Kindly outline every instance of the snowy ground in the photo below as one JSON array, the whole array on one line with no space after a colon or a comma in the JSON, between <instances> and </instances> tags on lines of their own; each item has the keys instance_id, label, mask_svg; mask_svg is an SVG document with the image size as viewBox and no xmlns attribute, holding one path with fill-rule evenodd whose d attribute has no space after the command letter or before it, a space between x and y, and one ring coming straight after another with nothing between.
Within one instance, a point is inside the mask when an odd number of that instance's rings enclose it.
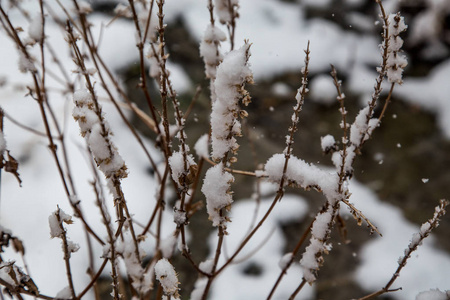
<instances>
[{"instance_id":1,"label":"snowy ground","mask_svg":"<svg viewBox=\"0 0 450 300\"><path fill-rule=\"evenodd\" d=\"M251 66L257 81L286 71L299 70L303 63L303 51L309 39L311 43L311 72L317 73L328 69L330 63L351 74L350 84L353 90L366 96L371 94L375 76L367 66L379 64L378 37L361 35L343 30L331 22L317 19L306 20L302 8L298 4L268 0L242 0L236 40L239 46L246 37L252 44ZM59 241L50 239L47 218L59 205L65 212L71 212L45 138L30 133L6 120L4 127L8 149L20 162L20 173L24 187L19 188L15 178L2 172L0 212L0 225L10 229L25 242L27 262L32 276L43 293L53 295L67 285ZM376 237L364 246L360 254L362 261L354 276L362 287L370 291L379 289L389 280L397 265L397 260L407 246L411 237L419 228L405 220L401 211L390 205L380 202L370 190L356 182L351 182L352 201L378 226L384 237ZM212 299L264 299L279 271L271 269L282 256L283 241L278 224L292 218L302 219L308 214L305 200L292 196L286 196L277 208L262 234L248 247L249 251L259 246L270 232L270 241L245 263L255 262L264 267L261 277L251 278L242 274L242 266L233 266L221 275L212 292ZM135 141L130 141L129 134L114 110L107 102L103 105L115 135L114 140L131 171L129 177L124 180L124 191L136 220L144 222L154 203L155 184L142 161L143 154ZM410 261L394 287L403 287L402 291L391 294L397 299L414 299L419 292L432 288L449 289L450 256L435 247L436 240L430 236ZM7 85L0 90L0 105L7 114L28 126L43 132L37 104L28 97L24 97L27 91L16 86L31 82L29 77L18 72L16 50L4 33L0 30L0 77L8 80ZM84 141L79 135L79 129L71 116L72 103L69 95L65 100L53 93L52 104L65 131L78 195L88 220L97 220L99 215L89 183L90 175ZM450 91L447 83L450 76L450 62L446 61L434 69L427 77L405 80L404 85L395 91L398 95L427 109L437 112L443 132L450 137ZM122 67L137 59L132 22L117 20L104 31L101 47L106 62L115 68ZM210 19L203 0L167 0L166 13L169 22L180 14L194 36L199 40ZM242 228L249 228L248 211L255 209L252 202L241 202L232 208L231 223L226 247L232 249L242 238ZM81 289L87 282L85 254L87 249L83 248L72 256L72 264L76 278L76 288ZM286 299L300 281L300 267L293 266L280 290L277 299ZM47 27L47 35L61 57L65 57L67 47L58 28L50 23ZM192 88L183 71L178 68L172 74L175 87L181 90ZM84 236L78 223L69 227L69 236L73 241L84 244ZM91 20L97 30L111 18L95 14ZM175 227L168 216L163 235L168 235ZM308 288L297 299L310 299L313 291ZM49 85L56 90L61 88L55 80L49 79ZM317 89L327 92L326 83L317 83ZM65 58L64 65L73 70L72 62ZM262 201L259 211L263 211L269 200ZM241 286L246 288L230 290L228 286ZM95 229L102 233L102 224L98 223ZM23 23L19 16L15 16L16 22ZM15 257L10 252L3 257ZM98 257L102 249L96 249ZM319 1L324 5L329 1Z\"/></svg>"}]
</instances>

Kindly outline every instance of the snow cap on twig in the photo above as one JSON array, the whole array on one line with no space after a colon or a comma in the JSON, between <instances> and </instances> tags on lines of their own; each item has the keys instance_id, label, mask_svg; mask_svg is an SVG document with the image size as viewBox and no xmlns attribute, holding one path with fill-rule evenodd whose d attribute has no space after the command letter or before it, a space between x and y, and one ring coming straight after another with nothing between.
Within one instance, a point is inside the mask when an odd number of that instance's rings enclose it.
<instances>
[{"instance_id":1,"label":"snow cap on twig","mask_svg":"<svg viewBox=\"0 0 450 300\"><path fill-rule=\"evenodd\" d=\"M179 298L178 290L179 290L178 286L179 284L178 280L177 275L174 268L170 262L165 258L161 258L156 264L154 268L156 277L159 282L163 288L165 294L172 297Z\"/></svg>"},{"instance_id":2,"label":"snow cap on twig","mask_svg":"<svg viewBox=\"0 0 450 300\"><path fill-rule=\"evenodd\" d=\"M210 168L206 173L203 185L201 189L206 198L207 210L210 219L213 223L213 226L225 226L225 222L229 219L221 214L221 210L230 206L233 201L230 189L230 184L234 181L234 177L230 173L223 170L223 163L220 163L215 166Z\"/></svg>"},{"instance_id":3,"label":"snow cap on twig","mask_svg":"<svg viewBox=\"0 0 450 300\"><path fill-rule=\"evenodd\" d=\"M124 178L128 176L126 164L118 152L117 149L110 139L112 134L109 128L108 123L104 120L101 108L98 103L94 103L92 96L86 89L80 89L74 93L73 98L75 106L73 110L73 116L79 125L81 134L86 140L97 164L99 168L107 178L114 176L118 178Z\"/></svg>"},{"instance_id":4,"label":"snow cap on twig","mask_svg":"<svg viewBox=\"0 0 450 300\"><path fill-rule=\"evenodd\" d=\"M251 101L247 91L245 91L243 87L245 83L251 83L253 76L248 64L248 59L250 55L250 48L251 44L246 43L240 49L234 50L227 54L217 70L217 75L214 86L217 98L213 104L211 116L212 159L217 160L222 159L228 151L236 151L239 145L233 136L239 136L241 133L241 126L238 119L241 111L238 104L240 99L246 105Z\"/></svg>"},{"instance_id":5,"label":"snow cap on twig","mask_svg":"<svg viewBox=\"0 0 450 300\"><path fill-rule=\"evenodd\" d=\"M407 66L407 60L405 56L401 54L401 48L403 44L403 40L399 36L402 32L406 31L407 27L404 22L404 18L398 13L396 14L389 14L388 20L389 28L388 26L389 36L388 49L387 70L386 74L389 82L393 83L402 84L402 76L404 68Z\"/></svg>"}]
</instances>

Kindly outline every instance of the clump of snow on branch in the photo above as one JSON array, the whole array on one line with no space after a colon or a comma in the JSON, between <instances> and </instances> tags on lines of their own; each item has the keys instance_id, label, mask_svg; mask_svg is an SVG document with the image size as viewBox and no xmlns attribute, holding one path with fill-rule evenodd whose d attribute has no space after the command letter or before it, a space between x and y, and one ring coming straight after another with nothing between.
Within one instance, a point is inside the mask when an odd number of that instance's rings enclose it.
<instances>
[{"instance_id":1,"label":"clump of snow on branch","mask_svg":"<svg viewBox=\"0 0 450 300\"><path fill-rule=\"evenodd\" d=\"M61 290L56 294L55 298L58 299L71 299L72 297L72 295L71 290L69 286L67 286Z\"/></svg>"},{"instance_id":2,"label":"clump of snow on branch","mask_svg":"<svg viewBox=\"0 0 450 300\"><path fill-rule=\"evenodd\" d=\"M8 284L15 288L25 289L31 293L36 294L39 292L37 287L31 277L24 272L23 269L15 264L15 261L2 261L0 264L0 280L2 280Z\"/></svg>"},{"instance_id":3,"label":"clump of snow on branch","mask_svg":"<svg viewBox=\"0 0 450 300\"><path fill-rule=\"evenodd\" d=\"M401 261L409 257L410 253L416 249L422 242L431 232L435 228L439 225L439 220L446 212L445 207L449 204L446 200L441 200L439 206L435 207L435 211L433 217L423 224L418 232L414 234L408 247L405 251L405 257L401 257L399 260L399 264L401 264Z\"/></svg>"},{"instance_id":4,"label":"clump of snow on branch","mask_svg":"<svg viewBox=\"0 0 450 300\"><path fill-rule=\"evenodd\" d=\"M186 154L186 161L182 152L180 151L174 151L170 157L169 157L168 161L172 171L172 177L179 187L181 188L184 183L184 179L183 178L188 175L189 170L194 166L196 166L194 159L191 154Z\"/></svg>"},{"instance_id":5,"label":"clump of snow on branch","mask_svg":"<svg viewBox=\"0 0 450 300\"><path fill-rule=\"evenodd\" d=\"M199 269L206 273L211 273L213 269L214 264L214 260L212 259L207 259L199 264Z\"/></svg>"},{"instance_id":6,"label":"clump of snow on branch","mask_svg":"<svg viewBox=\"0 0 450 300\"><path fill-rule=\"evenodd\" d=\"M18 52L19 56L18 67L19 67L19 71L23 73L29 72L33 73L37 71L37 70L34 64L32 57L25 55L23 52L19 50Z\"/></svg>"},{"instance_id":7,"label":"clump of snow on branch","mask_svg":"<svg viewBox=\"0 0 450 300\"><path fill-rule=\"evenodd\" d=\"M59 208L52 213L49 217L50 234L51 238L59 238L63 239L66 232L65 228L63 227L63 223L69 224L73 223L71 215L67 214ZM67 250L69 257L71 253L74 253L78 251L80 247L78 244L71 241L66 238Z\"/></svg>"},{"instance_id":8,"label":"clump of snow on branch","mask_svg":"<svg viewBox=\"0 0 450 300\"><path fill-rule=\"evenodd\" d=\"M333 206L329 205L326 211L319 213L314 221L311 231L311 237L309 246L307 246L300 262L303 272L303 276L306 281L311 285L316 279L316 273L319 268L323 263L324 260L321 253L327 253L331 248L330 244L325 243L330 233L331 226L334 218L334 211Z\"/></svg>"},{"instance_id":9,"label":"clump of snow on branch","mask_svg":"<svg viewBox=\"0 0 450 300\"><path fill-rule=\"evenodd\" d=\"M403 40L399 36L402 32L406 31L407 27L404 22L404 18L398 13L396 14L390 14L388 18L389 30L388 54L387 65L387 75L388 79L391 83L395 83L402 84L402 76L404 68L407 66L407 60L405 56L399 53L403 44Z\"/></svg>"},{"instance_id":10,"label":"clump of snow on branch","mask_svg":"<svg viewBox=\"0 0 450 300\"><path fill-rule=\"evenodd\" d=\"M292 252L290 252L283 255L283 256L280 260L278 264L281 270L285 269L288 266L289 262L293 259L294 255Z\"/></svg>"},{"instance_id":11,"label":"clump of snow on branch","mask_svg":"<svg viewBox=\"0 0 450 300\"><path fill-rule=\"evenodd\" d=\"M131 18L132 16L132 14L129 6L125 5L122 3L118 3L116 7L114 9L114 14L115 12L116 16L121 17Z\"/></svg>"},{"instance_id":12,"label":"clump of snow on branch","mask_svg":"<svg viewBox=\"0 0 450 300\"><path fill-rule=\"evenodd\" d=\"M6 150L7 144L5 139L4 136L3 132L0 131L0 155L4 155L4 153Z\"/></svg>"},{"instance_id":13,"label":"clump of snow on branch","mask_svg":"<svg viewBox=\"0 0 450 300\"><path fill-rule=\"evenodd\" d=\"M126 267L127 272L132 281L133 288L141 293L145 293L149 291L152 287L151 278L150 278L144 274L145 272L139 261L139 259L143 259L146 253L141 249L136 250L135 245L132 240L131 236L128 233L123 241L119 240L116 245L116 251L121 254ZM136 253L139 253L139 258L138 258Z\"/></svg>"},{"instance_id":14,"label":"clump of snow on branch","mask_svg":"<svg viewBox=\"0 0 450 300\"><path fill-rule=\"evenodd\" d=\"M161 66L160 68L161 55L159 47L151 47L148 52L146 56L148 60L149 64L149 73L150 77L151 77L158 80L161 74Z\"/></svg>"},{"instance_id":15,"label":"clump of snow on branch","mask_svg":"<svg viewBox=\"0 0 450 300\"><path fill-rule=\"evenodd\" d=\"M159 21L157 15L155 14L155 10L154 8L151 17L150 15L150 20L148 20L149 16L149 12L147 9L143 9L138 13L138 18L142 35L144 35L147 30L147 36L145 37L147 41L152 42L156 42L157 35L156 34L159 25Z\"/></svg>"},{"instance_id":16,"label":"clump of snow on branch","mask_svg":"<svg viewBox=\"0 0 450 300\"><path fill-rule=\"evenodd\" d=\"M213 223L213 226L224 226L225 222L229 219L221 214L221 210L230 206L233 201L230 189L230 184L234 181L234 177L230 173L223 170L223 163L220 163L215 166L208 169L205 176L203 185L201 189L206 198L207 210L210 219Z\"/></svg>"},{"instance_id":17,"label":"clump of snow on branch","mask_svg":"<svg viewBox=\"0 0 450 300\"><path fill-rule=\"evenodd\" d=\"M228 151L236 151L238 147L237 142L233 135L237 136L241 135L241 126L238 118L240 114L239 103L241 99L244 104L248 104L250 100L248 92L243 89L243 84L252 82L252 73L248 64L250 44L246 43L240 49L229 52L217 69L217 75L214 86L217 98L212 107L211 120L212 156L213 160L219 160L223 158Z\"/></svg>"},{"instance_id":18,"label":"clump of snow on branch","mask_svg":"<svg viewBox=\"0 0 450 300\"><path fill-rule=\"evenodd\" d=\"M336 142L333 136L328 134L327 136L321 137L321 147L323 152L326 153L327 153L336 148Z\"/></svg>"},{"instance_id":19,"label":"clump of snow on branch","mask_svg":"<svg viewBox=\"0 0 450 300\"><path fill-rule=\"evenodd\" d=\"M287 180L286 184L293 184L301 187L307 189L312 187L320 189L328 199L337 199L337 191L338 177L336 173L323 170L312 164L306 163L305 161L294 156L291 156L289 160L285 175L285 179ZM285 154L275 154L266 162L263 174L259 173L258 175L264 175L268 176L269 181L277 183L281 181L283 174L283 170L285 162Z\"/></svg>"},{"instance_id":20,"label":"clump of snow on branch","mask_svg":"<svg viewBox=\"0 0 450 300\"><path fill-rule=\"evenodd\" d=\"M198 139L194 146L194 149L199 157L208 158L209 158L209 138L208 134L204 134Z\"/></svg>"},{"instance_id":21,"label":"clump of snow on branch","mask_svg":"<svg viewBox=\"0 0 450 300\"><path fill-rule=\"evenodd\" d=\"M163 257L168 259L168 258L172 257L173 254L175 250L177 242L177 236L174 234L172 232L169 236L161 240L160 245L160 249ZM181 223L181 221L179 222L174 222L177 223ZM185 217L183 221L185 222Z\"/></svg>"},{"instance_id":22,"label":"clump of snow on branch","mask_svg":"<svg viewBox=\"0 0 450 300\"><path fill-rule=\"evenodd\" d=\"M37 42L39 42L42 40L43 30L42 16L40 14L36 14L31 20L28 30L28 34L30 38Z\"/></svg>"},{"instance_id":23,"label":"clump of snow on branch","mask_svg":"<svg viewBox=\"0 0 450 300\"><path fill-rule=\"evenodd\" d=\"M64 231L62 225L63 222L67 224L71 224L73 223L71 215L67 214L62 210L58 208L55 212L52 213L49 217L50 234L51 238L55 238L56 237L61 238L61 237L64 233Z\"/></svg>"},{"instance_id":24,"label":"clump of snow on branch","mask_svg":"<svg viewBox=\"0 0 450 300\"><path fill-rule=\"evenodd\" d=\"M370 107L368 106L361 109L350 128L350 140L351 144L358 148L364 142L369 139L370 136L374 129L378 126L379 122L378 118L372 118ZM367 123L368 118L369 122Z\"/></svg>"},{"instance_id":25,"label":"clump of snow on branch","mask_svg":"<svg viewBox=\"0 0 450 300\"><path fill-rule=\"evenodd\" d=\"M219 49L220 43L226 40L226 35L221 29L216 26L209 24L204 34L203 39L200 44L200 54L203 58L205 65L205 73L207 78L214 79L216 78L216 71L217 67L223 59L223 56Z\"/></svg>"},{"instance_id":26,"label":"clump of snow on branch","mask_svg":"<svg viewBox=\"0 0 450 300\"><path fill-rule=\"evenodd\" d=\"M191 300L201 300L207 283L207 278L199 278L196 282L193 291L191 292L190 299Z\"/></svg>"},{"instance_id":27,"label":"clump of snow on branch","mask_svg":"<svg viewBox=\"0 0 450 300\"><path fill-rule=\"evenodd\" d=\"M178 290L179 290L178 286L179 284L178 280L177 275L174 268L171 264L167 259L164 258L159 260L156 264L154 268L156 277L159 282L163 288L165 295L177 298L179 298ZM170 298L173 299L175 298Z\"/></svg>"},{"instance_id":28,"label":"clump of snow on branch","mask_svg":"<svg viewBox=\"0 0 450 300\"><path fill-rule=\"evenodd\" d=\"M75 92L73 96L73 100L75 104L73 111L73 117L79 124L81 135L85 137L90 149L99 168L104 174L108 178L112 177L121 178L127 177L127 168L122 158L119 154L116 147L112 142L110 138L112 134L107 123L102 114L100 105L94 102L90 93L86 89L82 89Z\"/></svg>"},{"instance_id":29,"label":"clump of snow on branch","mask_svg":"<svg viewBox=\"0 0 450 300\"><path fill-rule=\"evenodd\" d=\"M219 17L219 21L223 24L228 23L232 21L233 17L237 17L237 13L235 11L235 6L236 8L240 5L238 0L216 0L214 1L215 7L215 11Z\"/></svg>"},{"instance_id":30,"label":"clump of snow on branch","mask_svg":"<svg viewBox=\"0 0 450 300\"><path fill-rule=\"evenodd\" d=\"M417 295L415 300L446 300L450 299L450 290L445 291L441 291L438 289L430 289L429 291L425 291L421 292Z\"/></svg>"},{"instance_id":31,"label":"clump of snow on branch","mask_svg":"<svg viewBox=\"0 0 450 300\"><path fill-rule=\"evenodd\" d=\"M79 1L78 0L79 13L82 14L88 14L92 12L92 8L90 4L87 2L83 0Z\"/></svg>"}]
</instances>

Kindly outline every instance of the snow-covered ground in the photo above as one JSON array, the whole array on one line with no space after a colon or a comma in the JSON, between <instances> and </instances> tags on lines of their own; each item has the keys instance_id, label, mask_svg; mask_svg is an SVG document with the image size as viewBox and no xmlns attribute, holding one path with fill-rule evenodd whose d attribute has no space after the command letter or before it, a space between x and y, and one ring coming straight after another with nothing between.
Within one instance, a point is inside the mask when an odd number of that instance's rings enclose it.
<instances>
[{"instance_id":1,"label":"snow-covered ground","mask_svg":"<svg viewBox=\"0 0 450 300\"><path fill-rule=\"evenodd\" d=\"M373 89L375 75L367 66L379 64L379 37L358 34L343 30L335 24L328 21L316 19L306 20L301 4L272 0L241 0L236 42L239 47L248 38L252 44L250 62L256 81L292 70L300 70L304 57L303 52L309 39L311 43L311 72L316 73L328 70L330 62L350 75L349 83L352 90L363 95L361 101L365 103ZM52 295L67 286L60 240L49 238L48 217L59 206L67 213L71 212L56 168L45 138L24 130L6 119L4 126L7 148L21 162L19 172L24 185L20 188L12 175L2 172L0 211L0 225L9 229L25 243L27 263L31 274L42 293ZM283 255L283 240L279 223L293 219L303 219L309 210L302 198L286 195L260 233L241 256L243 257L259 247L266 238L271 239L244 264L232 266L221 275L213 287L211 299L264 299L280 271L273 269ZM384 237L375 237L365 245L359 255L362 261L355 274L356 281L366 290L377 290L386 284L397 266L397 260L419 227L408 222L397 208L379 201L369 189L354 181L350 184L351 200L360 209L379 227ZM111 104L103 102L104 110L114 133L114 140L129 169L129 177L123 181L124 192L135 220L145 222L153 206L157 185L149 174L142 150L134 140ZM72 105L71 96L62 97L58 91L63 87L49 76L48 81L51 104L64 128L74 180L84 213L96 231L105 236L104 230L89 182L92 178L84 140L79 136L79 127L71 117ZM29 75L19 73L17 49L1 29L0 34L0 78L7 78L7 84L0 89L0 106L9 116L34 129L44 132L37 103L25 95L24 85L32 81ZM394 286L404 289L391 295L397 299L414 299L419 292L433 288L449 289L450 255L439 250L433 245L437 241L431 236L411 259ZM438 113L441 129L450 137L450 62L446 61L435 68L427 77L411 79L405 78L403 86L397 87L396 94L407 100ZM135 43L133 22L117 20L103 30L100 50L107 64L116 70L138 59ZM199 42L210 18L204 0L166 0L166 14L169 22L181 15L193 35ZM226 249L233 249L241 240L249 227L255 204L249 201L243 201L233 205L226 245ZM46 34L68 71L76 68L68 57L68 47L59 28L49 21L46 27ZM71 256L76 289L82 289L89 280L86 270L88 266L86 247ZM279 289L276 299L286 299L301 280L301 272L299 266L293 266ZM171 75L176 89L185 90L193 87L180 67L173 66ZM85 237L80 224L68 225L68 234L72 241L85 245ZM241 269L253 262L262 266L262 275L258 277L245 276ZM111 18L103 15L93 15L91 21L95 32L99 33L103 24L107 24ZM165 219L163 236L168 236L176 228L170 216ZM316 81L315 90L323 89L323 94L328 95L329 82ZM12 19L27 31L28 24L15 12ZM314 287L304 290L297 299L311 299ZM149 140L145 142L155 158L161 159ZM264 212L271 199L263 199L258 213ZM21 260L14 253L6 252L3 258ZM325 5L330 1L307 1L312 5ZM102 249L96 247L94 255L100 256ZM314 97L321 98L321 93L315 92ZM38 1L29 1L30 8ZM168 208L164 214L172 214Z\"/></svg>"}]
</instances>

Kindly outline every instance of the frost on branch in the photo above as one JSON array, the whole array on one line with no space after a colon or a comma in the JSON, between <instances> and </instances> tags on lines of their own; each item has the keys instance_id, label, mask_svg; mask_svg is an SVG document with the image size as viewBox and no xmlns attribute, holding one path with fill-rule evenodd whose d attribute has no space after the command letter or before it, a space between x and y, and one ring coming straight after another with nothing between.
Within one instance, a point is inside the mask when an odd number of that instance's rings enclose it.
<instances>
[{"instance_id":1,"label":"frost on branch","mask_svg":"<svg viewBox=\"0 0 450 300\"><path fill-rule=\"evenodd\" d=\"M241 111L238 104L240 99L246 105L251 101L247 91L243 89L244 83L252 83L252 73L249 67L248 63L250 44L247 43L239 49L229 52L217 69L217 76L214 83L214 87L217 98L212 107L211 120L212 156L213 160L221 160L228 151L237 151L238 145L234 136L241 136L241 125L238 119L240 115Z\"/></svg>"},{"instance_id":2,"label":"frost on branch","mask_svg":"<svg viewBox=\"0 0 450 300\"><path fill-rule=\"evenodd\" d=\"M103 172L106 178L114 177L121 178L127 177L127 168L122 158L118 153L117 149L110 139L112 133L109 128L108 124L104 118L99 104L94 102L90 93L85 89L80 89L74 93L73 98L75 106L73 110L73 117L79 124L81 135L85 138L88 145L100 170Z\"/></svg>"},{"instance_id":3,"label":"frost on branch","mask_svg":"<svg viewBox=\"0 0 450 300\"><path fill-rule=\"evenodd\" d=\"M154 267L155 273L157 279L160 283L164 290L164 294L172 298L170 299L179 298L178 287L179 283L178 280L177 275L174 268L167 259L163 258L158 261Z\"/></svg>"},{"instance_id":4,"label":"frost on branch","mask_svg":"<svg viewBox=\"0 0 450 300\"><path fill-rule=\"evenodd\" d=\"M222 215L222 209L230 206L233 201L230 189L230 184L234 181L234 177L230 173L223 170L223 162L215 166L210 168L206 173L203 185L201 189L206 198L207 210L210 219L213 223L213 226L225 226L225 222L229 219Z\"/></svg>"},{"instance_id":5,"label":"frost on branch","mask_svg":"<svg viewBox=\"0 0 450 300\"><path fill-rule=\"evenodd\" d=\"M404 22L404 18L398 13L389 15L388 21L389 27L388 26L389 34L388 50L387 69L387 75L389 82L394 83L402 84L402 76L404 68L407 66L407 60L404 55L400 54L403 41L399 36L402 32L406 31L407 27Z\"/></svg>"}]
</instances>

